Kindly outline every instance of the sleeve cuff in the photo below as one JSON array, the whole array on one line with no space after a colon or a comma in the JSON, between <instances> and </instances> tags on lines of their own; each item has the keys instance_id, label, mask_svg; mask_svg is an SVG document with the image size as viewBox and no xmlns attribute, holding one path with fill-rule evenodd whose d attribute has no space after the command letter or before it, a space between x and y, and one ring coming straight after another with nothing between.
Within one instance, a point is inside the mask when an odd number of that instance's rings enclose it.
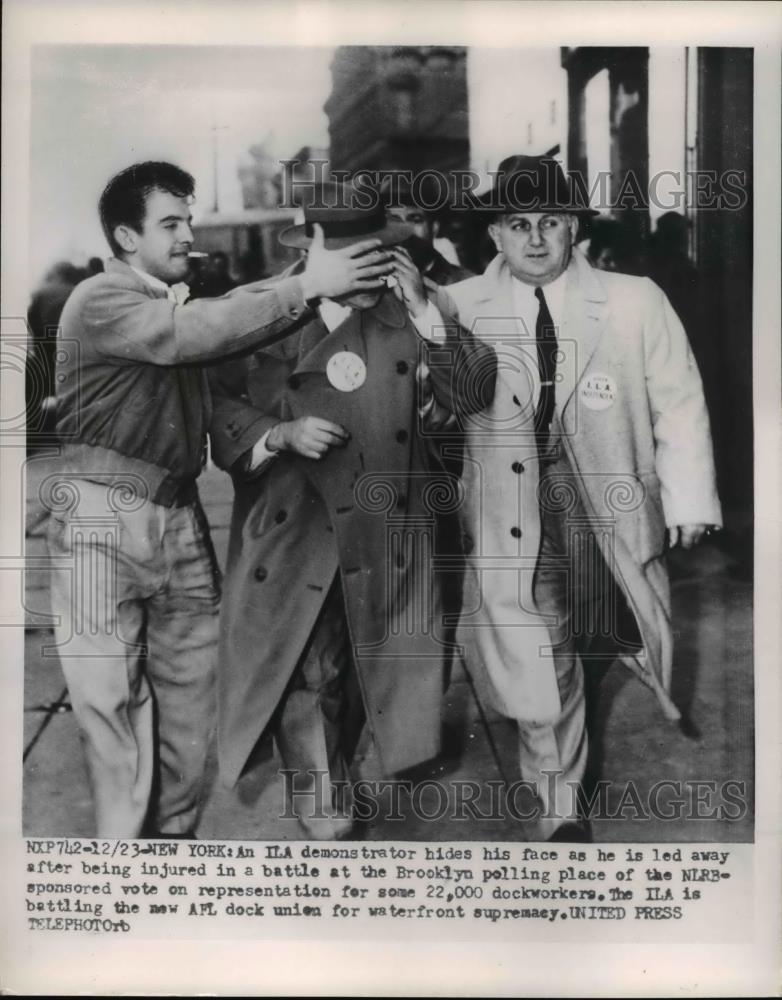
<instances>
[{"instance_id":1,"label":"sleeve cuff","mask_svg":"<svg viewBox=\"0 0 782 1000\"><path fill-rule=\"evenodd\" d=\"M270 427L262 436L253 447L249 454L246 470L248 474L257 475L277 456L277 452L269 450L267 446L267 442L271 429Z\"/></svg>"},{"instance_id":2,"label":"sleeve cuff","mask_svg":"<svg viewBox=\"0 0 782 1000\"><path fill-rule=\"evenodd\" d=\"M682 501L676 502L663 487L661 496L666 527L671 528L687 524L705 524L719 528L723 527L723 519L721 505L716 496L708 497L692 497L690 502Z\"/></svg>"},{"instance_id":3,"label":"sleeve cuff","mask_svg":"<svg viewBox=\"0 0 782 1000\"><path fill-rule=\"evenodd\" d=\"M273 286L277 294L282 309L290 318L295 319L302 315L308 308L303 292L301 282L298 276L291 276L278 282Z\"/></svg>"},{"instance_id":4,"label":"sleeve cuff","mask_svg":"<svg viewBox=\"0 0 782 1000\"><path fill-rule=\"evenodd\" d=\"M445 342L446 336L445 324L438 308L433 302L429 301L426 310L418 317L412 316L410 317L420 336L428 341L440 344Z\"/></svg>"}]
</instances>

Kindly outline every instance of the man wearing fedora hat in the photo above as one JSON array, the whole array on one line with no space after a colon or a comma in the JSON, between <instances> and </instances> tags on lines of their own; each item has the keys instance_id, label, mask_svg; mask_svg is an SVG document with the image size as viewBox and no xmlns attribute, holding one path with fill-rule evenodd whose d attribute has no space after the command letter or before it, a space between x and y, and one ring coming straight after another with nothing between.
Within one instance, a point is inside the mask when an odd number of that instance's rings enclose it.
<instances>
[{"instance_id":1,"label":"man wearing fedora hat","mask_svg":"<svg viewBox=\"0 0 782 1000\"><path fill-rule=\"evenodd\" d=\"M238 780L258 740L273 733L284 766L292 809L311 838L346 836L352 827L351 810L330 795L329 784L347 778L347 764L358 741L362 777L388 776L438 753L444 660L448 652L440 622L440 587L429 566L436 517L458 503L458 480L440 466L425 434L450 412L485 407L492 392L493 352L455 327L447 328L426 296L421 276L400 244L411 235L412 225L387 218L381 200L352 185L327 185L304 208L304 222L282 232L281 243L302 249L347 247L370 237L378 240L395 261L395 286L320 301L289 340L216 369L212 382L215 404L211 433L215 461L234 476L235 497L222 616L218 740L221 774L231 785Z\"/></svg>"},{"instance_id":2,"label":"man wearing fedora hat","mask_svg":"<svg viewBox=\"0 0 782 1000\"><path fill-rule=\"evenodd\" d=\"M584 840L592 835L576 795L585 773L587 757L583 664L620 658L654 690L668 718L680 717L669 696L672 660L669 589L663 554L666 544L690 547L721 521L708 419L699 375L681 324L661 290L648 279L596 271L574 246L580 217L591 210L574 196L559 164L547 157L513 156L501 163L492 191L481 199L497 254L482 275L447 288L451 308L476 337L493 346L499 359L496 392L489 408L468 417L463 479L466 499L464 518L470 555L460 633L477 685L502 713L518 721L520 775L537 789L539 807L527 831L533 839Z\"/></svg>"}]
</instances>

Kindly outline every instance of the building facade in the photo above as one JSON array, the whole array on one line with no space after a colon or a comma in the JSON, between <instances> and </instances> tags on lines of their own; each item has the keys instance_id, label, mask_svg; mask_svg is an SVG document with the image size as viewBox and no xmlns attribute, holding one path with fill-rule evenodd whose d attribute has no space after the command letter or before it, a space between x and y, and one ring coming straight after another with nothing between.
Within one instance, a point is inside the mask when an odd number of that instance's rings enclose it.
<instances>
[{"instance_id":1,"label":"building facade","mask_svg":"<svg viewBox=\"0 0 782 1000\"><path fill-rule=\"evenodd\" d=\"M332 63L332 91L324 106L329 121L330 157L333 170L356 171L408 170L417 173L427 170L446 171L469 168L469 141L466 48L460 47L426 46L389 47L382 46L346 46L336 48Z\"/></svg>"}]
</instances>

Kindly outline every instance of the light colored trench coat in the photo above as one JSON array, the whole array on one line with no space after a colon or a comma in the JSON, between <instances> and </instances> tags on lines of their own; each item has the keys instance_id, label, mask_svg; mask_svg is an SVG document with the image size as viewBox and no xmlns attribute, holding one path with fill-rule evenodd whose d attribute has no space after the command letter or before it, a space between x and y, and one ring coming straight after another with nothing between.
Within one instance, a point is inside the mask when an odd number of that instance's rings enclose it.
<instances>
[{"instance_id":1,"label":"light colored trench coat","mask_svg":"<svg viewBox=\"0 0 782 1000\"><path fill-rule=\"evenodd\" d=\"M663 557L666 527L689 523L721 524L709 425L699 374L682 326L663 292L649 279L597 271L575 250L568 269L563 322L557 332L560 350L555 417L562 429L562 441L575 475L574 483L605 556L633 612L644 645L641 653L623 660L655 691L668 718L680 717L669 696L672 661L672 641L669 585ZM535 441L531 432L537 371L534 334L513 318L512 276L500 253L483 274L441 290L442 308L456 312L461 323L498 352L497 389L491 406L468 419L463 477L466 495L464 518L469 554L459 635L466 648L468 665L501 713L534 724L553 721L561 710L548 632L533 603L533 578L540 545L539 466ZM543 501L569 505L567 485Z\"/></svg>"}]
</instances>

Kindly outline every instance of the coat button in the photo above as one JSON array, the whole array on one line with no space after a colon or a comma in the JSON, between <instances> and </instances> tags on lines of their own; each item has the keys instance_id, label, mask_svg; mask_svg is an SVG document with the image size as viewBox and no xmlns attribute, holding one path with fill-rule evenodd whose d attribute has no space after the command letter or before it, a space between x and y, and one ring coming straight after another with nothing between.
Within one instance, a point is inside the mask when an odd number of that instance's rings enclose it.
<instances>
[{"instance_id":1,"label":"coat button","mask_svg":"<svg viewBox=\"0 0 782 1000\"><path fill-rule=\"evenodd\" d=\"M516 526L511 528L511 534L513 537L518 539L522 536L522 532L520 528Z\"/></svg>"},{"instance_id":2,"label":"coat button","mask_svg":"<svg viewBox=\"0 0 782 1000\"><path fill-rule=\"evenodd\" d=\"M396 441L401 444L405 444L408 439L408 432L403 429L399 429L396 434Z\"/></svg>"},{"instance_id":3,"label":"coat button","mask_svg":"<svg viewBox=\"0 0 782 1000\"><path fill-rule=\"evenodd\" d=\"M409 370L409 364L403 360L397 362L396 369L397 373L401 375L407 374Z\"/></svg>"},{"instance_id":4,"label":"coat button","mask_svg":"<svg viewBox=\"0 0 782 1000\"><path fill-rule=\"evenodd\" d=\"M283 524L287 519L288 515L286 510L281 510L276 513L274 520L278 524Z\"/></svg>"},{"instance_id":5,"label":"coat button","mask_svg":"<svg viewBox=\"0 0 782 1000\"><path fill-rule=\"evenodd\" d=\"M517 474L521 474L524 470L524 465L518 461L514 461L511 467L513 472Z\"/></svg>"},{"instance_id":6,"label":"coat button","mask_svg":"<svg viewBox=\"0 0 782 1000\"><path fill-rule=\"evenodd\" d=\"M300 384L300 380L298 376L294 374L289 377L287 381L289 388L293 390L297 390Z\"/></svg>"},{"instance_id":7,"label":"coat button","mask_svg":"<svg viewBox=\"0 0 782 1000\"><path fill-rule=\"evenodd\" d=\"M268 575L268 572L266 568L262 566L257 566L254 572L255 581L260 582L264 582Z\"/></svg>"}]
</instances>

